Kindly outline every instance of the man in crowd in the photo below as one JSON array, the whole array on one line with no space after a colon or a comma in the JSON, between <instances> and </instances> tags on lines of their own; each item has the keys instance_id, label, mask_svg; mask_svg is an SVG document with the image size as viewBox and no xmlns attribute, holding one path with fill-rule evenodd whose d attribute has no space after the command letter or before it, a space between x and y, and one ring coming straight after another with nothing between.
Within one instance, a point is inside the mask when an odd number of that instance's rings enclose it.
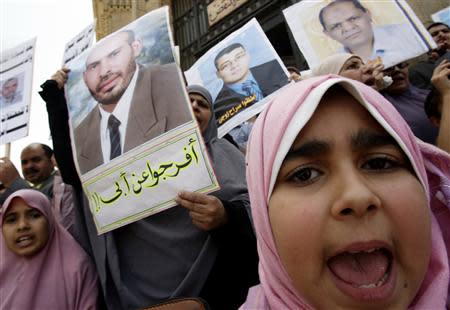
<instances>
[{"instance_id":1,"label":"man in crowd","mask_svg":"<svg viewBox=\"0 0 450 310\"><path fill-rule=\"evenodd\" d=\"M370 12L357 0L336 0L323 7L319 14L319 19L325 35L338 42L343 45L339 52L346 52L358 55L362 58L365 63L378 57L382 57L384 65L389 66L404 60L409 56L413 57L417 51L422 47L416 43L414 34L408 24L394 24L379 26L373 26Z\"/></svg>"},{"instance_id":2,"label":"man in crowd","mask_svg":"<svg viewBox=\"0 0 450 310\"><path fill-rule=\"evenodd\" d=\"M116 33L99 42L90 52L86 60L86 66L83 75L84 81L92 96L98 103L92 111L86 116L75 130L74 134L78 163L82 174L110 161L123 153L192 119L185 97L183 87L179 77L178 69L175 64L143 66L138 65L136 61L142 50L142 42L136 39L133 32L128 30ZM67 72L60 70L60 79L65 80Z\"/></svg>"},{"instance_id":3,"label":"man in crowd","mask_svg":"<svg viewBox=\"0 0 450 310\"><path fill-rule=\"evenodd\" d=\"M22 173L25 179L22 179L13 163L7 158L0 158L0 181L4 186L3 192L0 192L0 206L7 197L15 191L26 188L33 188L47 195L52 201L52 208L54 213L60 224L72 233L74 228L75 216L73 210L73 203L72 188L70 185L63 183L61 176L57 174L53 151L49 146L39 143L33 143L22 149L21 158Z\"/></svg>"},{"instance_id":4,"label":"man in crowd","mask_svg":"<svg viewBox=\"0 0 450 310\"><path fill-rule=\"evenodd\" d=\"M445 59L450 60L450 28L446 23L436 22L428 26L427 29L430 34L433 38L437 45L437 48L429 52L427 60L418 62L417 64L410 69L409 77L412 84L420 88L428 89L432 88L431 79L434 69Z\"/></svg>"},{"instance_id":5,"label":"man in crowd","mask_svg":"<svg viewBox=\"0 0 450 310\"><path fill-rule=\"evenodd\" d=\"M33 143L23 149L21 155L21 163L23 176L32 186L34 188L40 191L50 197L53 197L53 185L54 177L56 173L53 156L53 150L47 145L39 143Z\"/></svg>"},{"instance_id":6,"label":"man in crowd","mask_svg":"<svg viewBox=\"0 0 450 310\"><path fill-rule=\"evenodd\" d=\"M436 145L442 149L450 153L450 61L444 60L435 69L431 80L433 87L425 102L425 110L427 115L431 121L439 130Z\"/></svg>"},{"instance_id":7,"label":"man in crowd","mask_svg":"<svg viewBox=\"0 0 450 310\"><path fill-rule=\"evenodd\" d=\"M382 91L383 96L391 102L409 125L415 135L422 140L431 144L436 144L437 130L427 117L424 111L424 103L429 91L427 90L420 89L410 84L408 76L408 65L405 61L395 66L385 70L384 74L391 77L393 81L391 85Z\"/></svg>"},{"instance_id":8,"label":"man in crowd","mask_svg":"<svg viewBox=\"0 0 450 310\"><path fill-rule=\"evenodd\" d=\"M51 148L44 144L38 143L33 143L22 149L21 158L22 171L25 181L20 177L19 173L13 163L8 158L2 158L0 162L0 180L6 190L1 194L2 201L13 192L23 188L34 188L45 194L50 198L53 198L53 184L55 173L55 166L52 159L53 155L53 152Z\"/></svg>"},{"instance_id":9,"label":"man in crowd","mask_svg":"<svg viewBox=\"0 0 450 310\"><path fill-rule=\"evenodd\" d=\"M14 77L7 79L2 85L2 90L0 100L0 106L1 108L5 108L8 106L21 101L22 100L22 96L18 90L18 79L15 77Z\"/></svg>"},{"instance_id":10,"label":"man in crowd","mask_svg":"<svg viewBox=\"0 0 450 310\"><path fill-rule=\"evenodd\" d=\"M220 126L225 122L222 118L229 110L245 101L247 102L246 107L252 105L283 86L288 83L288 77L282 69L279 63L275 60L270 61L250 68L250 55L241 43L234 43L221 50L216 56L214 61L217 72L217 76L223 81L223 86L216 98L214 104L214 112ZM240 146L246 143L251 127L247 122L229 132Z\"/></svg>"}]
</instances>

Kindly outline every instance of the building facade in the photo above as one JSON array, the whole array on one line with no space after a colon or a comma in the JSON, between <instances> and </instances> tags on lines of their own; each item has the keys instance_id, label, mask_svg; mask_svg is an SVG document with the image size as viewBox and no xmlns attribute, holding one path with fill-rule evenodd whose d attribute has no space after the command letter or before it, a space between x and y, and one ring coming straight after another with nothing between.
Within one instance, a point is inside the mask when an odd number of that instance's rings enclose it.
<instances>
[{"instance_id":1,"label":"building facade","mask_svg":"<svg viewBox=\"0 0 450 310\"><path fill-rule=\"evenodd\" d=\"M282 10L302 0L93 0L94 10L94 15L97 19L97 40L127 24L147 12L164 5L169 5L172 21L172 26L175 42L179 47L182 70L186 70L202 55L228 35L242 26L253 18L257 18L269 40L285 64L295 66L302 70L307 68L307 64L297 46L283 17ZM435 0L431 1L415 0L406 0L424 24L429 24L431 20L431 14L448 6L448 0Z\"/></svg>"}]
</instances>

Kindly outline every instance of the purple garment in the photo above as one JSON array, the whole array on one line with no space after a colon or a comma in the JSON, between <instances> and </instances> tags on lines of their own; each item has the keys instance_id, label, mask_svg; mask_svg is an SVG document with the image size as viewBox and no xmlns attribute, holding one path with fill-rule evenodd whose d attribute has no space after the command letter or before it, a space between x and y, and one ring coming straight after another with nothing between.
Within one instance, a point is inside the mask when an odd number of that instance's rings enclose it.
<instances>
[{"instance_id":1,"label":"purple garment","mask_svg":"<svg viewBox=\"0 0 450 310\"><path fill-rule=\"evenodd\" d=\"M407 91L400 95L392 95L385 93L382 94L387 100L391 102L408 124L415 135L417 137L423 141L435 145L438 133L438 129L431 123L426 114L424 108L424 103L429 91L410 85Z\"/></svg>"}]
</instances>

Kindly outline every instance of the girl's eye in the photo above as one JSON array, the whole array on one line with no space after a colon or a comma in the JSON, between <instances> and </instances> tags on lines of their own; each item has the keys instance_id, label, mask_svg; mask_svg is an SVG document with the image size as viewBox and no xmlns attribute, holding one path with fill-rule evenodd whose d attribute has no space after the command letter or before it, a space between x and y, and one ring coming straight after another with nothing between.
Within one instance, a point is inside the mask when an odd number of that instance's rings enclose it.
<instances>
[{"instance_id":1,"label":"girl's eye","mask_svg":"<svg viewBox=\"0 0 450 310\"><path fill-rule=\"evenodd\" d=\"M316 169L309 167L303 167L305 168L300 168L293 172L288 178L289 181L294 182L301 185L307 185L311 183L317 178L323 174L322 172Z\"/></svg>"},{"instance_id":2,"label":"girl's eye","mask_svg":"<svg viewBox=\"0 0 450 310\"><path fill-rule=\"evenodd\" d=\"M12 215L10 216L6 216L4 220L4 223L12 224L13 223L16 221L16 216Z\"/></svg>"},{"instance_id":3,"label":"girl's eye","mask_svg":"<svg viewBox=\"0 0 450 310\"><path fill-rule=\"evenodd\" d=\"M36 219L41 217L43 215L39 212L40 211L34 210L30 212L30 216L32 219Z\"/></svg>"},{"instance_id":4,"label":"girl's eye","mask_svg":"<svg viewBox=\"0 0 450 310\"><path fill-rule=\"evenodd\" d=\"M382 156L384 157L378 157L370 159L363 164L362 167L363 169L379 171L377 170L387 170L392 169L399 166L399 163L395 160L389 157L388 157Z\"/></svg>"}]
</instances>

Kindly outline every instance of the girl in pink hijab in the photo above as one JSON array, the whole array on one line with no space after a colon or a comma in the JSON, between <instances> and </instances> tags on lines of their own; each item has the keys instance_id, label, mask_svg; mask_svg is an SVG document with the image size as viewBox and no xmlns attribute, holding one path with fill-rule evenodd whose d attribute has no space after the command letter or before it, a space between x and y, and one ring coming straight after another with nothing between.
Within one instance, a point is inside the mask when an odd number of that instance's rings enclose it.
<instances>
[{"instance_id":1,"label":"girl in pink hijab","mask_svg":"<svg viewBox=\"0 0 450 310\"><path fill-rule=\"evenodd\" d=\"M55 220L48 198L40 192L26 189L15 192L4 202L0 216L0 225L2 236L0 243L0 309L95 309L97 300L97 277L96 272L89 259L82 249L67 231Z\"/></svg>"},{"instance_id":2,"label":"girl in pink hijab","mask_svg":"<svg viewBox=\"0 0 450 310\"><path fill-rule=\"evenodd\" d=\"M432 146L416 140L408 126L392 105L373 89L357 81L331 75L314 78L287 86L273 101L259 117L254 126L248 148L247 178L254 222L258 243L260 285L251 288L242 309L441 309L446 308L449 282L450 206L450 159L448 154Z\"/></svg>"}]
</instances>

